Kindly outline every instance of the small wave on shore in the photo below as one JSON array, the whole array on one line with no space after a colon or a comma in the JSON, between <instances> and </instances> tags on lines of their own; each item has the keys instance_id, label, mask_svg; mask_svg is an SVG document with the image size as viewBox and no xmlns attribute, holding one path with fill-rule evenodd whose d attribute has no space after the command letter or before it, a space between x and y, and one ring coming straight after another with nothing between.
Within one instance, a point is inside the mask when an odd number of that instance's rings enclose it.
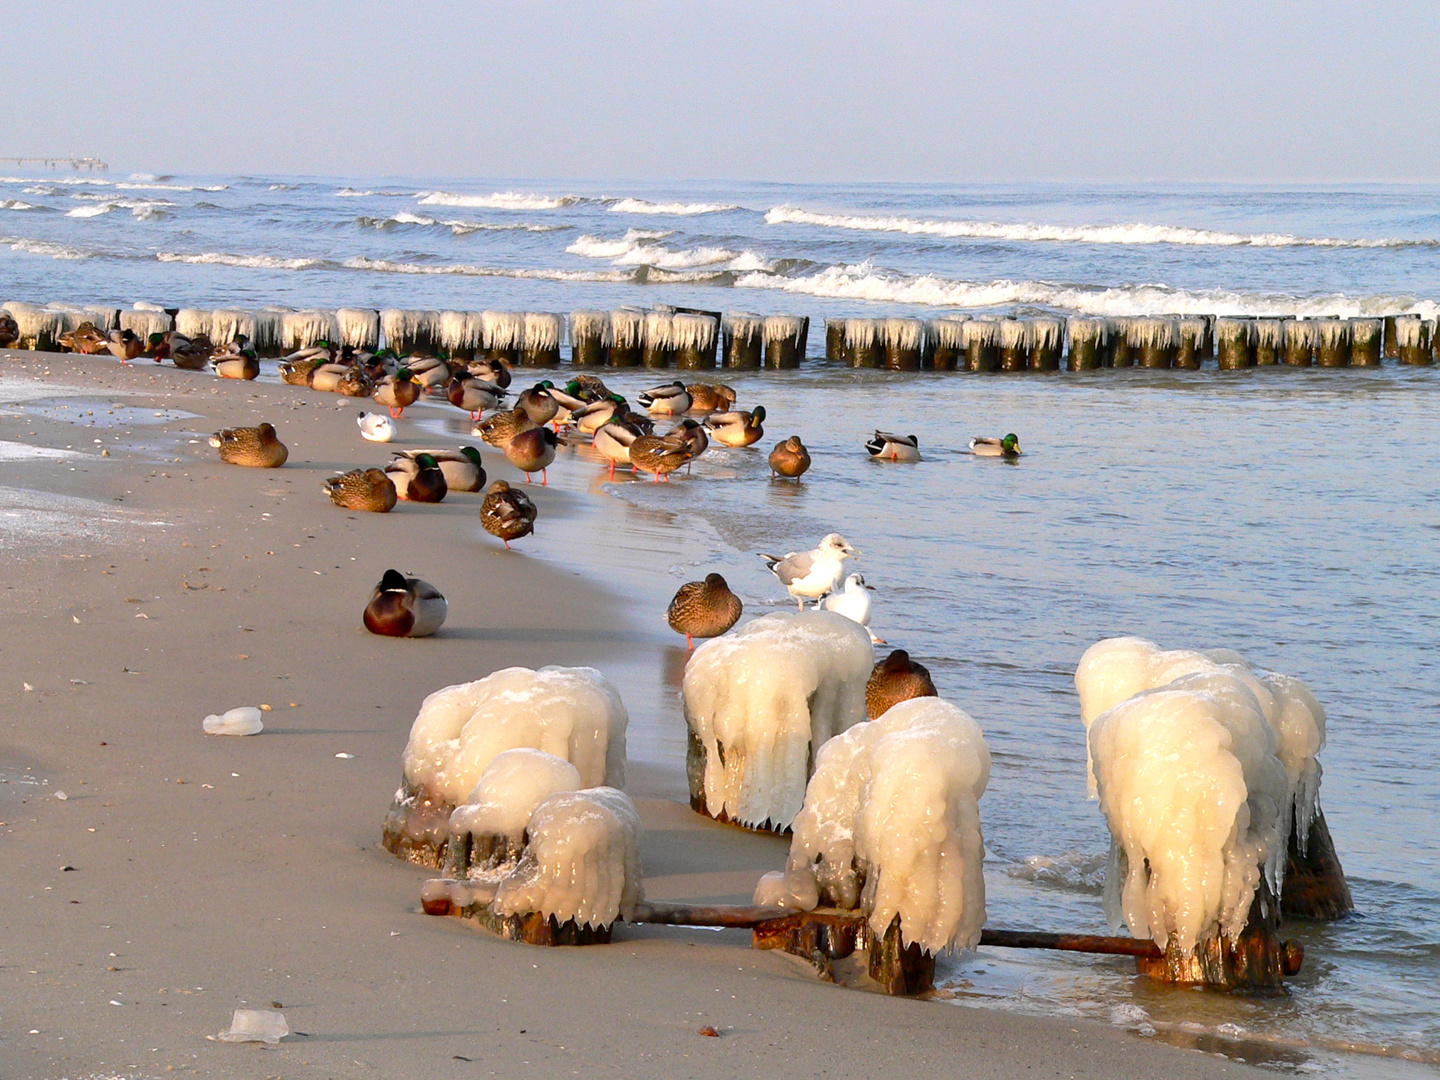
<instances>
[{"instance_id":1,"label":"small wave on shore","mask_svg":"<svg viewBox=\"0 0 1440 1080\"><path fill-rule=\"evenodd\" d=\"M457 236L483 231L506 232L518 231L539 233L570 230L575 226L566 224L505 223L482 222L459 219L439 219L406 211L402 211L385 218L362 216L356 218L355 223L363 227L379 230L386 230L407 226L447 228Z\"/></svg>"},{"instance_id":2,"label":"small wave on shore","mask_svg":"<svg viewBox=\"0 0 1440 1080\"><path fill-rule=\"evenodd\" d=\"M569 195L559 197L510 191L496 192L489 195L458 194L442 191L418 192L418 205L427 205L508 210L552 210L574 205L582 201L580 197Z\"/></svg>"},{"instance_id":3,"label":"small wave on shore","mask_svg":"<svg viewBox=\"0 0 1440 1080\"><path fill-rule=\"evenodd\" d=\"M659 203L635 197L625 197L615 201L608 207L609 211L618 213L687 216L717 213L741 209L738 205L731 204L700 202L691 203L669 202Z\"/></svg>"},{"instance_id":4,"label":"small wave on shore","mask_svg":"<svg viewBox=\"0 0 1440 1080\"><path fill-rule=\"evenodd\" d=\"M870 216L817 213L789 205L770 209L763 218L767 224L798 224L840 229L967 239L984 239L1004 241L1109 244L1169 244L1211 246L1372 248L1421 246L1434 247L1440 242L1432 240L1312 238L1280 233L1245 234L1158 224L1128 223L1101 226L987 222L970 220L930 220L896 216Z\"/></svg>"},{"instance_id":5,"label":"small wave on shore","mask_svg":"<svg viewBox=\"0 0 1440 1080\"><path fill-rule=\"evenodd\" d=\"M724 247L703 244L694 248L675 250L664 247L658 241L673 234L668 231L630 229L619 239L607 240L591 235L582 235L564 249L567 253L589 258L610 260L614 265L647 266L675 270L725 265L729 269L737 271L768 271L771 263L755 253L747 250L738 252Z\"/></svg>"}]
</instances>

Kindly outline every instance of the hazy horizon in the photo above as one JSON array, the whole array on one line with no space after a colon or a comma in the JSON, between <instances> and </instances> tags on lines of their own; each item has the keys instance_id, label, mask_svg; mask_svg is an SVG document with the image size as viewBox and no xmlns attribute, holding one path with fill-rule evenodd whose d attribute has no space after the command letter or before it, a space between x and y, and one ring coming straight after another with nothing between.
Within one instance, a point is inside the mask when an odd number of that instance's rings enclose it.
<instances>
[{"instance_id":1,"label":"hazy horizon","mask_svg":"<svg viewBox=\"0 0 1440 1080\"><path fill-rule=\"evenodd\" d=\"M116 171L326 175L693 180L733 177L761 182L1420 183L1440 181L1440 116L1430 68L1440 36L1432 11L1418 4L1316 3L1305 9L1214 0L1158 12L1138 3L1017 3L1000 12L935 4L664 5L657 2L497 5L480 10L449 0L406 11L375 3L323 3L294 8L269 0L232 5L223 13L164 0L115 5L80 5L62 19L53 7L26 4L11 13L6 33L19 57L75 56L79 34L95 52L89 68L63 63L14 80L0 130L0 155L99 156Z\"/></svg>"}]
</instances>

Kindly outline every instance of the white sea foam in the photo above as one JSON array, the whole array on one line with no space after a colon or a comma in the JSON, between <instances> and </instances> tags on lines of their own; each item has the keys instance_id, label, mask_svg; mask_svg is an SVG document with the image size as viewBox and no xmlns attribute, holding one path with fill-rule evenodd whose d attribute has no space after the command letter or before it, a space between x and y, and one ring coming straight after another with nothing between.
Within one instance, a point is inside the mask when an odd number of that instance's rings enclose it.
<instances>
[{"instance_id":1,"label":"white sea foam","mask_svg":"<svg viewBox=\"0 0 1440 1080\"><path fill-rule=\"evenodd\" d=\"M626 271L576 271L536 268L532 269L491 267L467 264L418 264L360 257L344 260L343 265L346 269L391 273L422 275L449 275L581 282L628 282L634 280L633 273Z\"/></svg>"},{"instance_id":2,"label":"white sea foam","mask_svg":"<svg viewBox=\"0 0 1440 1080\"><path fill-rule=\"evenodd\" d=\"M508 191L493 193L489 195L468 195L436 191L418 193L418 202L422 205L432 205L513 210L540 210L557 209L574 204L579 200L574 196L557 197Z\"/></svg>"},{"instance_id":3,"label":"white sea foam","mask_svg":"<svg viewBox=\"0 0 1440 1080\"><path fill-rule=\"evenodd\" d=\"M98 252L85 250L45 241L33 240L29 238L0 237L0 245L8 246L12 250L64 260L81 260L94 257Z\"/></svg>"},{"instance_id":4,"label":"white sea foam","mask_svg":"<svg viewBox=\"0 0 1440 1080\"><path fill-rule=\"evenodd\" d=\"M457 236L479 231L518 231L541 232L564 231L574 226L562 224L505 223L480 222L461 219L439 219L406 211L401 211L387 218L363 217L356 218L358 224L378 230L385 230L396 226L447 227Z\"/></svg>"},{"instance_id":5,"label":"white sea foam","mask_svg":"<svg viewBox=\"0 0 1440 1080\"><path fill-rule=\"evenodd\" d=\"M655 203L641 198L627 197L614 202L608 209L612 212L624 213L687 216L723 212L742 208L732 204L706 203Z\"/></svg>"},{"instance_id":6,"label":"white sea foam","mask_svg":"<svg viewBox=\"0 0 1440 1080\"><path fill-rule=\"evenodd\" d=\"M356 190L347 186L334 193L336 197L372 197L376 196L387 197L409 197L416 193L405 191L377 190Z\"/></svg>"},{"instance_id":7,"label":"white sea foam","mask_svg":"<svg viewBox=\"0 0 1440 1080\"><path fill-rule=\"evenodd\" d=\"M792 278L763 273L746 273L735 281L735 287L776 290L825 297L972 309L1028 305L1041 306L1083 314L1109 316L1151 314L1287 315L1354 317L1409 312L1433 319L1440 310L1440 302L1393 295L1354 296L1336 293L1304 297L1275 294L1250 294L1229 290L1184 290L1156 284L1099 288L1041 281L994 280L986 282L971 282L932 275L910 275L879 269L868 261L860 264L838 264L810 275Z\"/></svg>"},{"instance_id":8,"label":"white sea foam","mask_svg":"<svg viewBox=\"0 0 1440 1080\"><path fill-rule=\"evenodd\" d=\"M256 269L302 270L318 268L325 265L325 260L313 258L287 258L264 255L245 255L209 252L196 254L186 254L167 252L157 252L156 259L162 262L220 265Z\"/></svg>"},{"instance_id":9,"label":"white sea foam","mask_svg":"<svg viewBox=\"0 0 1440 1080\"><path fill-rule=\"evenodd\" d=\"M18 200L10 199L0 199L0 209L9 210L20 211L40 209L38 206Z\"/></svg>"},{"instance_id":10,"label":"white sea foam","mask_svg":"<svg viewBox=\"0 0 1440 1080\"><path fill-rule=\"evenodd\" d=\"M894 216L872 216L816 213L789 205L772 208L765 216L766 224L801 224L853 230L887 232L955 238L987 239L1022 242L1070 242L1102 244L1170 244L1216 246L1363 248L1405 247L1418 244L1433 245L1435 241L1414 241L1391 238L1363 239L1312 238L1280 233L1243 234L1176 226L1135 223L1070 226L1035 223L1007 223L966 220L931 220Z\"/></svg>"},{"instance_id":11,"label":"white sea foam","mask_svg":"<svg viewBox=\"0 0 1440 1080\"><path fill-rule=\"evenodd\" d=\"M91 195L75 197L98 200L73 208L64 215L71 218L91 218L105 215L116 209L129 209L137 220L149 220L165 216L165 209L177 205L163 200L143 200L117 199Z\"/></svg>"},{"instance_id":12,"label":"white sea foam","mask_svg":"<svg viewBox=\"0 0 1440 1080\"><path fill-rule=\"evenodd\" d=\"M761 271L769 269L770 264L762 257L750 251L738 252L726 248L704 245L695 248L674 250L662 246L655 241L671 233L631 229L621 239L607 240L588 234L579 237L565 249L567 253L590 258L607 259L617 266L649 266L673 270L682 270L700 267L713 267L728 264L727 268L742 271Z\"/></svg>"}]
</instances>

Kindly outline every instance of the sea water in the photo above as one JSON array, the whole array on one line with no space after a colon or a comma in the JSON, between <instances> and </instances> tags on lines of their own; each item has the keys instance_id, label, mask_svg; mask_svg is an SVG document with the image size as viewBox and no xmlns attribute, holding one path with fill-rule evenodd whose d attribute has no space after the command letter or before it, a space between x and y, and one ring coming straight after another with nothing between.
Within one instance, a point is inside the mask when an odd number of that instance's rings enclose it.
<instances>
[{"instance_id":1,"label":"sea water","mask_svg":"<svg viewBox=\"0 0 1440 1080\"><path fill-rule=\"evenodd\" d=\"M1148 985L1123 960L991 950L941 966L942 985L962 1003L1097 1018L1234 1056L1372 1075L1416 1066L1340 1052L1347 1045L1434 1062L1440 1058L1440 829L1440 783L1433 767L1437 707L1440 373L1429 369L1197 371L990 376L856 372L815 363L796 373L725 373L745 407L767 406L767 436L754 450L713 449L672 484L600 479L600 466L576 450L549 473L560 489L606 494L604 543L569 544L565 558L653 605L658 632L664 601L679 583L718 569L756 614L793 605L754 553L804 549L836 530L865 552L855 566L876 589L873 630L930 667L940 692L981 722L995 761L982 803L990 926L1100 933L1105 823L1085 794L1085 750L1071 674L1083 649L1103 636L1138 633L1169 647L1225 647L1306 681L1330 713L1321 798L1358 910L1340 922L1284 929L1307 946L1307 964L1283 1000L1207 994ZM812 315L811 356L823 351L822 317L986 311L1084 313L1435 314L1440 296L1440 219L1435 188L1001 187L584 184L230 177L50 177L0 180L0 267L6 299L82 302L554 310L657 303ZM770 481L763 453L788 434L802 435L816 463L801 483ZM672 716L632 731L632 755L682 761L684 732ZM870 462L862 445L876 428L918 436L924 461L912 466ZM1019 433L1025 455L1015 463L967 455L969 436ZM632 401L656 373L604 373Z\"/></svg>"}]
</instances>

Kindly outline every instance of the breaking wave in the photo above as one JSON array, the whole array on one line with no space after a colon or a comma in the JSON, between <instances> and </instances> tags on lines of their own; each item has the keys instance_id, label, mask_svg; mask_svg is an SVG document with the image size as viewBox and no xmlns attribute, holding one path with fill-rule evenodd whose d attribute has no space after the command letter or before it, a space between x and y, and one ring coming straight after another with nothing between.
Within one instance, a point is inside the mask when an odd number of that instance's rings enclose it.
<instances>
[{"instance_id":1,"label":"breaking wave","mask_svg":"<svg viewBox=\"0 0 1440 1080\"><path fill-rule=\"evenodd\" d=\"M419 264L361 257L344 260L341 265L347 269L389 273L423 275L448 275L578 282L631 282L636 279L632 272L581 271L535 268L507 268L462 264Z\"/></svg>"},{"instance_id":2,"label":"breaking wave","mask_svg":"<svg viewBox=\"0 0 1440 1080\"><path fill-rule=\"evenodd\" d=\"M976 283L931 275L909 275L875 268L869 261L859 264L840 264L806 276L790 277L749 272L736 279L735 287L775 290L815 296L864 301L972 309L1036 306L1093 316L1121 316L1151 314L1186 314L1359 317L1411 312L1434 318L1440 304L1397 295L1351 296L1337 293L1305 297L1280 294L1250 294L1229 290L1182 290L1159 284L1101 287L1037 281L995 280Z\"/></svg>"},{"instance_id":3,"label":"breaking wave","mask_svg":"<svg viewBox=\"0 0 1440 1080\"><path fill-rule=\"evenodd\" d=\"M0 245L7 246L12 250L68 261L90 259L99 253L54 243L27 238L7 237L0 237Z\"/></svg>"},{"instance_id":4,"label":"breaking wave","mask_svg":"<svg viewBox=\"0 0 1440 1080\"><path fill-rule=\"evenodd\" d=\"M582 200L576 196L566 196L558 197L509 191L493 193L489 195L467 195L437 191L418 193L418 204L429 205L510 210L549 210L574 205Z\"/></svg>"},{"instance_id":5,"label":"breaking wave","mask_svg":"<svg viewBox=\"0 0 1440 1080\"><path fill-rule=\"evenodd\" d=\"M676 270L708 266L726 265L728 269L740 271L768 271L771 264L751 251L737 252L723 247L707 246L678 250L667 248L656 242L672 233L650 230L631 229L619 240L604 240L591 235L583 235L564 249L569 253L589 258L608 259L615 265L645 266Z\"/></svg>"},{"instance_id":6,"label":"breaking wave","mask_svg":"<svg viewBox=\"0 0 1440 1080\"><path fill-rule=\"evenodd\" d=\"M159 262L227 266L256 269L301 270L313 269L335 265L326 260L313 258L286 258L264 255L241 255L211 252L195 254L186 254L167 252L158 252L155 257Z\"/></svg>"},{"instance_id":7,"label":"breaking wave","mask_svg":"<svg viewBox=\"0 0 1440 1080\"><path fill-rule=\"evenodd\" d=\"M612 212L626 213L686 216L722 212L741 209L738 205L711 203L655 203L641 198L627 197L616 200L607 208Z\"/></svg>"},{"instance_id":8,"label":"breaking wave","mask_svg":"<svg viewBox=\"0 0 1440 1080\"><path fill-rule=\"evenodd\" d=\"M1310 238L1278 233L1246 234L1142 223L1101 226L1069 226L1032 223L1004 223L957 220L930 220L893 216L862 216L814 213L797 207L783 206L770 209L763 218L767 224L800 224L860 231L886 232L954 238L999 240L1003 241L1111 244L1166 244L1216 246L1356 248L1389 248L1438 245L1440 241L1424 240Z\"/></svg>"},{"instance_id":9,"label":"breaking wave","mask_svg":"<svg viewBox=\"0 0 1440 1080\"><path fill-rule=\"evenodd\" d=\"M166 216L166 208L176 206L171 202L160 200L136 200L107 198L99 196L88 196L88 198L99 200L69 210L64 216L72 218L91 218L105 215L116 209L129 209L133 217L139 220L151 220Z\"/></svg>"},{"instance_id":10,"label":"breaking wave","mask_svg":"<svg viewBox=\"0 0 1440 1080\"><path fill-rule=\"evenodd\" d=\"M21 211L43 209L47 208L19 200L9 199L0 199L0 209L6 210Z\"/></svg>"},{"instance_id":11,"label":"breaking wave","mask_svg":"<svg viewBox=\"0 0 1440 1080\"><path fill-rule=\"evenodd\" d=\"M571 230L574 226L566 224L498 223L480 222L456 219L439 219L403 211L386 218L362 216L355 219L357 224L378 230L385 230L400 226L441 227L448 228L457 236L480 231L509 231L546 232Z\"/></svg>"},{"instance_id":12,"label":"breaking wave","mask_svg":"<svg viewBox=\"0 0 1440 1080\"><path fill-rule=\"evenodd\" d=\"M376 196L391 197L410 197L416 193L405 191L375 190L356 190L347 186L334 193L336 197L372 197Z\"/></svg>"}]
</instances>

